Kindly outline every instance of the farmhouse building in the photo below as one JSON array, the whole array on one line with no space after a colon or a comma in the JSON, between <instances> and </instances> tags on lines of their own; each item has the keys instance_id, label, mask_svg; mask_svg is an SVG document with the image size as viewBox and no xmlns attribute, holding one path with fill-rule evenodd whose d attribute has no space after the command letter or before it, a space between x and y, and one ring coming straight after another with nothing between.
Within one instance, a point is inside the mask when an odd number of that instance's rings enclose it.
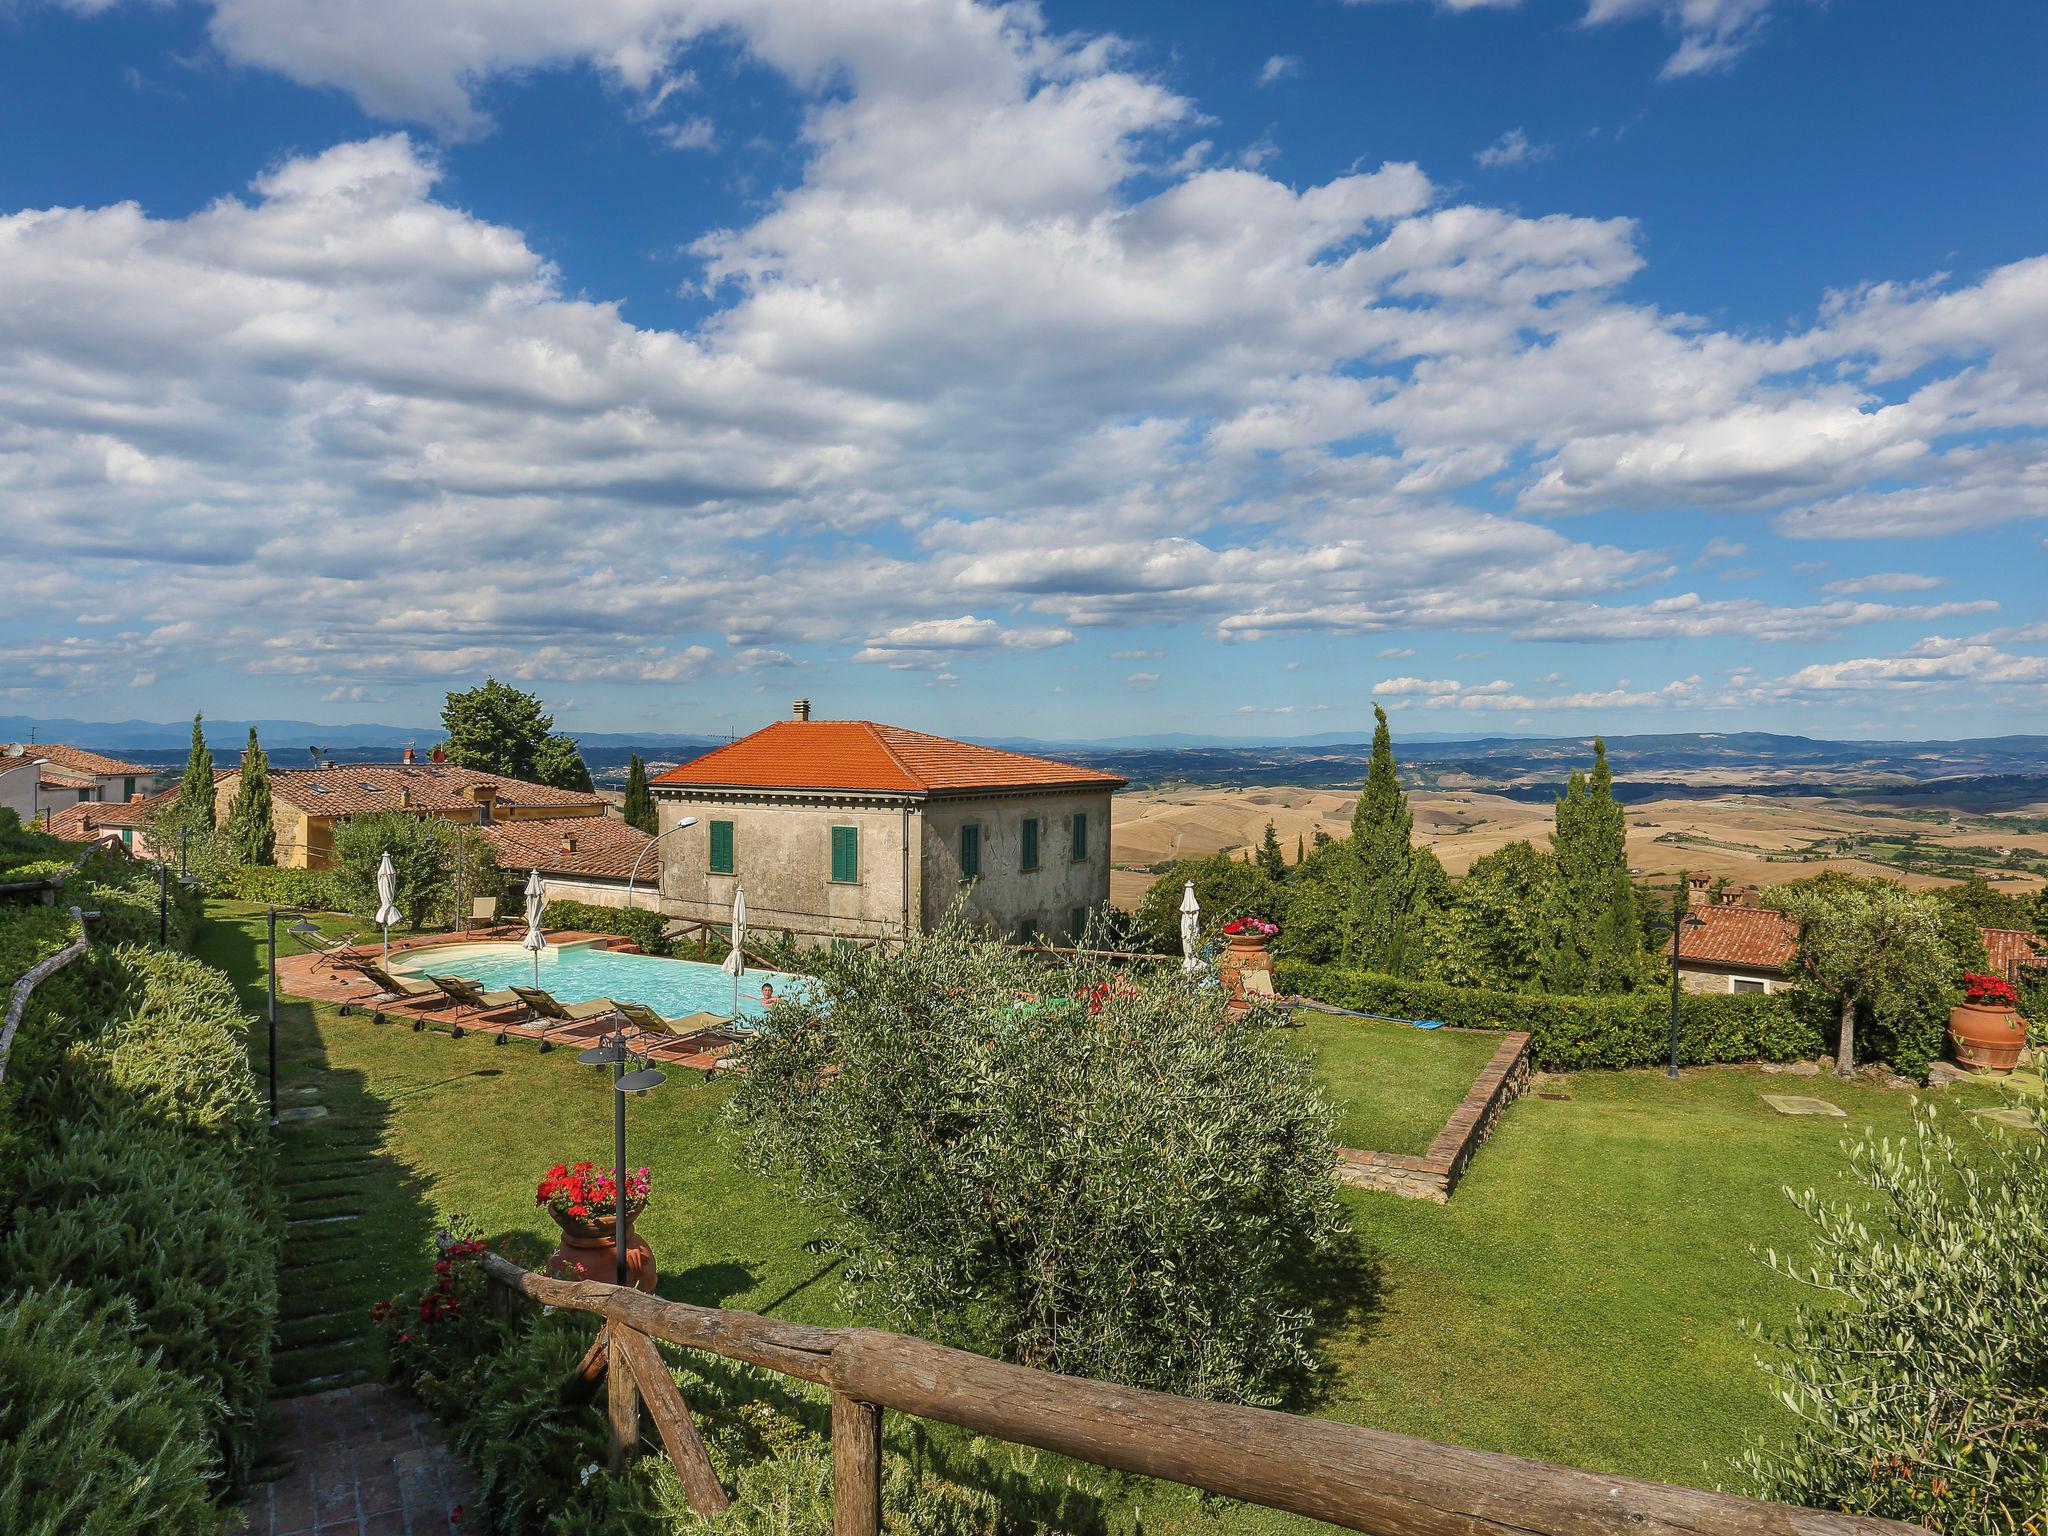
<instances>
[{"instance_id":1,"label":"farmhouse building","mask_svg":"<svg viewBox=\"0 0 2048 1536\"><path fill-rule=\"evenodd\" d=\"M127 802L154 788L155 768L55 742L0 743L0 804L17 811L24 821L43 819L69 805L85 802Z\"/></svg>"},{"instance_id":2,"label":"farmhouse building","mask_svg":"<svg viewBox=\"0 0 2048 1536\"><path fill-rule=\"evenodd\" d=\"M479 829L490 843L496 864L511 876L537 869L541 877L545 901L568 900L604 906L628 906L628 883L638 859L638 876L629 904L638 908L659 909L655 856L642 857L652 838L614 816L576 816L499 819Z\"/></svg>"},{"instance_id":3,"label":"farmhouse building","mask_svg":"<svg viewBox=\"0 0 2048 1536\"><path fill-rule=\"evenodd\" d=\"M533 784L496 774L439 763L415 761L397 764L348 764L301 770L269 770L275 833L274 862L285 867L322 868L332 865L334 827L349 816L399 810L488 829L502 823L601 817L606 807L595 794ZM240 784L239 769L215 777L216 822L223 824Z\"/></svg>"},{"instance_id":4,"label":"farmhouse building","mask_svg":"<svg viewBox=\"0 0 2048 1536\"><path fill-rule=\"evenodd\" d=\"M744 883L751 925L811 937L880 937L936 926L957 903L973 921L1008 938L1062 942L1080 933L1089 912L1109 899L1111 795L1126 782L1114 774L862 720L813 721L806 701L798 701L792 719L778 722L659 775L651 784L660 814L661 909L674 918L725 921L736 885ZM676 831L692 815L698 826Z\"/></svg>"}]
</instances>

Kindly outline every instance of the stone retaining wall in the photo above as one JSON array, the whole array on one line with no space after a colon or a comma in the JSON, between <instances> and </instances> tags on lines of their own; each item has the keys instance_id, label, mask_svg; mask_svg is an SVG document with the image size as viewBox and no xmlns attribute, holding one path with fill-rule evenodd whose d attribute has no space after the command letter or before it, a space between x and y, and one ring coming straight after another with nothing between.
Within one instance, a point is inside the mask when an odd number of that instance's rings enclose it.
<instances>
[{"instance_id":1,"label":"stone retaining wall","mask_svg":"<svg viewBox=\"0 0 2048 1536\"><path fill-rule=\"evenodd\" d=\"M1531 1074L1529 1033L1510 1031L1423 1156L1340 1149L1337 1178L1347 1185L1447 1204L1474 1151L1487 1137L1504 1109L1527 1088Z\"/></svg>"}]
</instances>

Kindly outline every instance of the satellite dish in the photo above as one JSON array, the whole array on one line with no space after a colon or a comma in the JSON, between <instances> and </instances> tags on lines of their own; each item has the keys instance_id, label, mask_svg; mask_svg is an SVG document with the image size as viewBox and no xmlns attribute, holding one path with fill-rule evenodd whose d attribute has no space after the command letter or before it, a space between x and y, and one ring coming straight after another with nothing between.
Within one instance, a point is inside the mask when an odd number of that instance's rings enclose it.
<instances>
[{"instance_id":1,"label":"satellite dish","mask_svg":"<svg viewBox=\"0 0 2048 1536\"><path fill-rule=\"evenodd\" d=\"M309 745L307 749L309 753L309 757L317 764L322 755L327 750L323 747L314 745Z\"/></svg>"},{"instance_id":2,"label":"satellite dish","mask_svg":"<svg viewBox=\"0 0 2048 1536\"><path fill-rule=\"evenodd\" d=\"M26 747L18 742L8 746L6 754L9 758L17 759L26 756Z\"/></svg>"}]
</instances>

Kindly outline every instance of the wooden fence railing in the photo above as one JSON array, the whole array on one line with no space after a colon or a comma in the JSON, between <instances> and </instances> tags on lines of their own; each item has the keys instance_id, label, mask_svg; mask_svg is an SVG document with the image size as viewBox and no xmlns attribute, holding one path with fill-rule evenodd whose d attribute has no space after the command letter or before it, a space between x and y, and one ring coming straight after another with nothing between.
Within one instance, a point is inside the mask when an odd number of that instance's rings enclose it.
<instances>
[{"instance_id":1,"label":"wooden fence railing","mask_svg":"<svg viewBox=\"0 0 2048 1536\"><path fill-rule=\"evenodd\" d=\"M882 1413L896 1411L1125 1472L1162 1479L1380 1536L1889 1536L1904 1536L1913 1529L1887 1520L1830 1513L1597 1473L1275 1411L1201 1401L1025 1368L885 1331L812 1327L734 1310L696 1307L605 1283L549 1279L489 1252L479 1259L493 1283L534 1301L596 1314L605 1326L564 1395L587 1396L606 1385L615 1467L638 1443L640 1406L645 1404L694 1508L707 1515L727 1506L683 1400L652 1338L742 1361L830 1388L834 1536L878 1536L881 1518Z\"/></svg>"}]
</instances>

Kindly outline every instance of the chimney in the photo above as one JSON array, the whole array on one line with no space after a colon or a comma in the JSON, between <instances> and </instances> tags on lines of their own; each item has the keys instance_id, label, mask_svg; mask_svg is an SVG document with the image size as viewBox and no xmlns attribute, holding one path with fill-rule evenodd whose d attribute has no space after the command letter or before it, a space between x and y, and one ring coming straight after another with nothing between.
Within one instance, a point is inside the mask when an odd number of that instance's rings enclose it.
<instances>
[{"instance_id":1,"label":"chimney","mask_svg":"<svg viewBox=\"0 0 2048 1536\"><path fill-rule=\"evenodd\" d=\"M809 722L811 713L811 704L809 699L803 698L794 701L792 709L792 719L799 722Z\"/></svg>"},{"instance_id":2,"label":"chimney","mask_svg":"<svg viewBox=\"0 0 2048 1536\"><path fill-rule=\"evenodd\" d=\"M575 852L577 847L576 837L570 833L564 833L560 839L560 851L565 854Z\"/></svg>"},{"instance_id":3,"label":"chimney","mask_svg":"<svg viewBox=\"0 0 2048 1536\"><path fill-rule=\"evenodd\" d=\"M496 785L488 782L478 782L468 785L466 792L468 796L478 808L478 825L492 825L492 813L494 802L498 792Z\"/></svg>"},{"instance_id":4,"label":"chimney","mask_svg":"<svg viewBox=\"0 0 2048 1536\"><path fill-rule=\"evenodd\" d=\"M409 808L411 804L411 789L406 786L400 786L399 790L400 804L401 808Z\"/></svg>"},{"instance_id":5,"label":"chimney","mask_svg":"<svg viewBox=\"0 0 2048 1536\"><path fill-rule=\"evenodd\" d=\"M89 814L81 817L81 822L82 830L89 832L94 831L95 823L92 817Z\"/></svg>"},{"instance_id":6,"label":"chimney","mask_svg":"<svg viewBox=\"0 0 2048 1536\"><path fill-rule=\"evenodd\" d=\"M415 751L411 746L407 746L404 751L402 760L403 764L410 766L417 764L417 759Z\"/></svg>"}]
</instances>

